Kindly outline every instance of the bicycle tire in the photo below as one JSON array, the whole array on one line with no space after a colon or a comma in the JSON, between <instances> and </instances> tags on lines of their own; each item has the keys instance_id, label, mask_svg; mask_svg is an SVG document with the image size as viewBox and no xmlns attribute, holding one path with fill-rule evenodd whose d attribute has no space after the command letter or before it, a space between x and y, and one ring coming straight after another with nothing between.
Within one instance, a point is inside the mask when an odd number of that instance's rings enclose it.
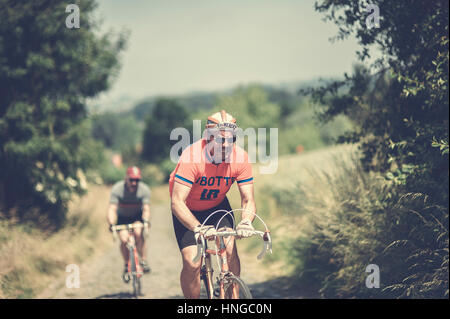
<instances>
[{"instance_id":1,"label":"bicycle tire","mask_svg":"<svg viewBox=\"0 0 450 319\"><path fill-rule=\"evenodd\" d=\"M204 269L204 265L201 269L200 278L203 283L203 285L205 289L207 299L211 299L211 294L208 284L208 280L205 268Z\"/></svg>"},{"instance_id":2,"label":"bicycle tire","mask_svg":"<svg viewBox=\"0 0 450 319\"><path fill-rule=\"evenodd\" d=\"M134 275L133 278L133 295L136 299L140 296L142 296L141 287L141 282L140 278L136 275Z\"/></svg>"},{"instance_id":3,"label":"bicycle tire","mask_svg":"<svg viewBox=\"0 0 450 319\"><path fill-rule=\"evenodd\" d=\"M202 267L202 269L204 273L204 283L207 294L207 298L209 299L213 299L214 293L213 295L214 290L213 279L213 269L211 263L211 256L207 255L205 259L205 264L203 269Z\"/></svg>"},{"instance_id":4,"label":"bicycle tire","mask_svg":"<svg viewBox=\"0 0 450 319\"><path fill-rule=\"evenodd\" d=\"M249 288L248 287L241 278L234 275L229 275L227 279L228 284L227 285L224 289L224 299L231 299L232 291L234 285L237 285L239 288L239 298L237 299L252 299L252 295Z\"/></svg>"},{"instance_id":5,"label":"bicycle tire","mask_svg":"<svg viewBox=\"0 0 450 319\"><path fill-rule=\"evenodd\" d=\"M130 249L130 268L132 276L132 277L133 297L137 299L140 293L140 279L137 275L137 268L135 260L134 249Z\"/></svg>"}]
</instances>

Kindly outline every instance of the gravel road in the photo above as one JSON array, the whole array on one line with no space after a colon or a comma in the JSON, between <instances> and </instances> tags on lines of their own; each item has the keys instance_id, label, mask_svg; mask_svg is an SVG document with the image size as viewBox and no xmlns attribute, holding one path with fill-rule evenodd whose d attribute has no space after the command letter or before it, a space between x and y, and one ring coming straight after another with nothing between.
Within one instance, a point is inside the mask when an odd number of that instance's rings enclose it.
<instances>
[{"instance_id":1,"label":"gravel road","mask_svg":"<svg viewBox=\"0 0 450 319\"><path fill-rule=\"evenodd\" d=\"M148 240L148 259L152 272L143 276L143 298L160 299L183 298L179 282L179 276L181 269L181 258L173 231L171 214L168 205L152 205L152 226ZM66 288L66 278L62 278L41 294L38 298L75 299L113 299L132 298L132 289L131 284L125 284L121 278L123 267L123 261L118 246L118 242L114 242L107 250L92 257L80 266L80 288ZM254 298L302 298L298 291L289 287L289 278L277 278L268 280L268 275L264 268L264 264L256 258L257 253L239 252L242 266L242 279L249 285Z\"/></svg>"}]
</instances>

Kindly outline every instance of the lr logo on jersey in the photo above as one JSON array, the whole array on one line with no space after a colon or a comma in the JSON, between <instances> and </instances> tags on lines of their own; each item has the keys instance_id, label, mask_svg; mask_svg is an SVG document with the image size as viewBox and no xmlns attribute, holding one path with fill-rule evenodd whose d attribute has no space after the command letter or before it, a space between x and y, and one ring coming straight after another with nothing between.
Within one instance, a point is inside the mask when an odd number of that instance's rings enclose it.
<instances>
[{"instance_id":1,"label":"lr logo on jersey","mask_svg":"<svg viewBox=\"0 0 450 319\"><path fill-rule=\"evenodd\" d=\"M203 200L210 200L218 197L219 189L203 189L200 199Z\"/></svg>"}]
</instances>

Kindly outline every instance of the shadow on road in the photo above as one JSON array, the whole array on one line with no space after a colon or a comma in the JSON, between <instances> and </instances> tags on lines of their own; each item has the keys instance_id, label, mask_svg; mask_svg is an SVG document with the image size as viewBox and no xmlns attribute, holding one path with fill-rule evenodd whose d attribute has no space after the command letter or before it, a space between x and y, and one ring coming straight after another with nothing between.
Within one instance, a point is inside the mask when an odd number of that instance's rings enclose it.
<instances>
[{"instance_id":1,"label":"shadow on road","mask_svg":"<svg viewBox=\"0 0 450 319\"><path fill-rule=\"evenodd\" d=\"M312 289L308 289L308 287L303 287L296 285L294 280L289 277L278 277L273 279L258 283L249 285L250 290L254 299L320 299L320 296L313 292ZM169 297L169 299L183 299L183 296L179 295ZM206 295L203 288L202 290L201 299L206 299Z\"/></svg>"},{"instance_id":2,"label":"shadow on road","mask_svg":"<svg viewBox=\"0 0 450 319\"><path fill-rule=\"evenodd\" d=\"M184 296L180 295L174 295L172 296L166 298L168 299L185 299Z\"/></svg>"},{"instance_id":3,"label":"shadow on road","mask_svg":"<svg viewBox=\"0 0 450 319\"><path fill-rule=\"evenodd\" d=\"M129 299L134 298L133 294L129 292L118 292L120 293L110 294L105 294L94 298L96 299Z\"/></svg>"},{"instance_id":4,"label":"shadow on road","mask_svg":"<svg viewBox=\"0 0 450 319\"><path fill-rule=\"evenodd\" d=\"M296 285L292 278L288 277L279 277L266 281L249 285L253 298L258 299L315 299L320 298L319 296L314 294L308 287L303 287Z\"/></svg>"}]
</instances>

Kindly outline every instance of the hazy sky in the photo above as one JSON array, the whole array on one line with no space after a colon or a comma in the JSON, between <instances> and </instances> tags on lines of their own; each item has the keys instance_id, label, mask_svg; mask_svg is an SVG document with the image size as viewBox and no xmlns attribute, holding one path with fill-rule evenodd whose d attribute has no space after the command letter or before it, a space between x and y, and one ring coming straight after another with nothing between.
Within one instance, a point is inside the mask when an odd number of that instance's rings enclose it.
<instances>
[{"instance_id":1,"label":"hazy sky","mask_svg":"<svg viewBox=\"0 0 450 319\"><path fill-rule=\"evenodd\" d=\"M126 27L130 32L127 49L122 55L122 68L119 76L110 91L102 96L102 100L109 100L123 95L138 98L160 94L176 94L194 91L205 91L225 89L241 84L252 82L273 84L303 80L324 76L342 75L346 71L350 71L352 63L356 61L355 54L357 47L355 39L331 44L329 38L337 34L337 28L334 24L322 21L323 15L314 11L314 0L175 0L131 0L99 0L98 14L103 20L103 28L118 31Z\"/></svg>"}]
</instances>

